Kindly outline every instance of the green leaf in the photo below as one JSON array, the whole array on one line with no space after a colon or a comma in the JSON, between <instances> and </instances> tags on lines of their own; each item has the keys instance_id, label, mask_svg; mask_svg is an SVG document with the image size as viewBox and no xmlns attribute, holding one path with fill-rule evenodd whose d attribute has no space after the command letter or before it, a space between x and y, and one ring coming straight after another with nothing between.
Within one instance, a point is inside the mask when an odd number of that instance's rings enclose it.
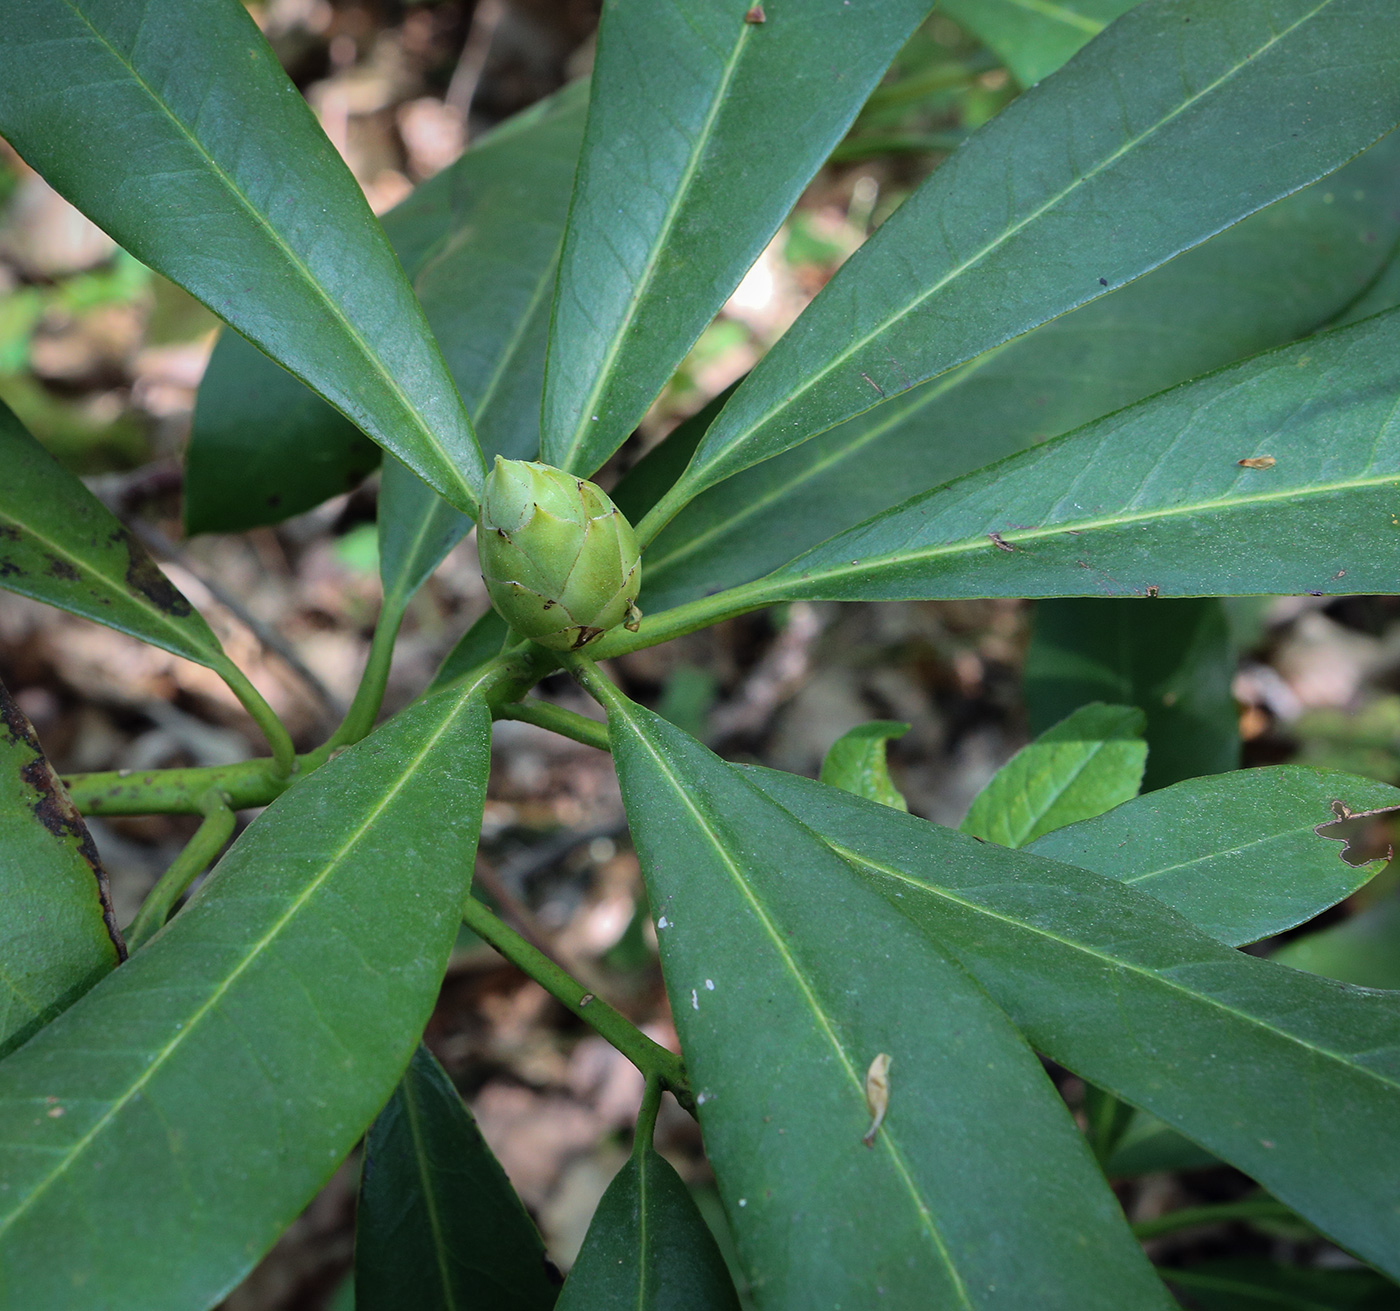
<instances>
[{"instance_id":1,"label":"green leaf","mask_svg":"<svg viewBox=\"0 0 1400 1311\"><path fill-rule=\"evenodd\" d=\"M904 735L910 729L908 724L889 721L871 721L849 730L834 742L827 752L821 767L820 782L907 812L907 802L890 777L886 757L887 743Z\"/></svg>"},{"instance_id":2,"label":"green leaf","mask_svg":"<svg viewBox=\"0 0 1400 1311\"><path fill-rule=\"evenodd\" d=\"M489 759L489 712L466 687L420 702L286 792L247 829L185 909L122 968L114 971L0 1066L0 1305L30 1308L81 1305L117 1311L212 1305L234 1286L335 1169L386 1100L407 1063L436 997L470 882Z\"/></svg>"},{"instance_id":3,"label":"green leaf","mask_svg":"<svg viewBox=\"0 0 1400 1311\"><path fill-rule=\"evenodd\" d=\"M1008 847L1022 847L1044 834L1103 813L1138 795L1148 748L1142 737L1146 717L1136 708L1092 703L1081 708L1025 746L1003 766L974 800L960 831Z\"/></svg>"},{"instance_id":4,"label":"green leaf","mask_svg":"<svg viewBox=\"0 0 1400 1311\"><path fill-rule=\"evenodd\" d=\"M1238 768L1240 753L1238 710L1231 690L1237 657L1222 602L1216 598L1159 599L1147 608L1131 600L1075 597L1043 600L1035 606L1033 633L1024 668L1025 695L1032 732L1054 723L1078 706L1096 699L1137 706L1145 712L1148 759L1143 785L1145 792L1189 778Z\"/></svg>"},{"instance_id":5,"label":"green leaf","mask_svg":"<svg viewBox=\"0 0 1400 1311\"><path fill-rule=\"evenodd\" d=\"M379 566L386 610L400 611L447 554L473 527L473 520L452 507L396 458L386 457L381 478L378 512Z\"/></svg>"},{"instance_id":6,"label":"green leaf","mask_svg":"<svg viewBox=\"0 0 1400 1311\"><path fill-rule=\"evenodd\" d=\"M836 537L735 596L748 599L897 599L974 596L1125 595L1388 592L1394 586L1395 488L1400 481L1400 429L1394 406L1400 391L1400 311L1390 311L1353 326L1326 333L1184 385L923 495ZM1241 468L1240 459L1272 459L1268 468Z\"/></svg>"},{"instance_id":7,"label":"green leaf","mask_svg":"<svg viewBox=\"0 0 1400 1311\"><path fill-rule=\"evenodd\" d=\"M1389 1273L1400 1271L1400 1187L1390 1154L1376 1147L1391 1140L1400 1107L1400 995L1360 990L1281 967L1218 944L1150 895L1092 872L987 844L790 775L751 770L748 775L849 860L974 976L1038 1051L1161 1120L1246 1173L1340 1244Z\"/></svg>"},{"instance_id":8,"label":"green leaf","mask_svg":"<svg viewBox=\"0 0 1400 1311\"><path fill-rule=\"evenodd\" d=\"M497 611L492 608L486 610L463 635L449 652L435 676L430 690L436 691L471 671L500 652L509 633L508 627Z\"/></svg>"},{"instance_id":9,"label":"green leaf","mask_svg":"<svg viewBox=\"0 0 1400 1311\"><path fill-rule=\"evenodd\" d=\"M197 394L190 439L185 451L184 518L187 533L232 532L280 521L310 509L329 498L352 490L381 463L381 449L339 412L235 332L223 332L218 339Z\"/></svg>"},{"instance_id":10,"label":"green leaf","mask_svg":"<svg viewBox=\"0 0 1400 1311\"><path fill-rule=\"evenodd\" d=\"M1400 899L1393 896L1336 924L1286 942L1271 954L1271 959L1286 966L1346 982L1375 989L1400 989Z\"/></svg>"},{"instance_id":11,"label":"green leaf","mask_svg":"<svg viewBox=\"0 0 1400 1311\"><path fill-rule=\"evenodd\" d=\"M1400 134L1392 134L1336 174L1264 210L1139 280L710 489L680 513L647 550L642 606L656 611L760 576L828 537L919 493L1202 373L1317 330L1354 302L1375 313L1400 300L1400 278L1389 300L1381 271L1400 233ZM678 430L622 481L619 493L654 460L664 457ZM1083 702L1074 702L1040 722L1045 728ZM1132 700L1100 692L1083 699ZM674 482L683 469L671 467L664 486ZM1149 760L1149 780L1159 766L1155 756Z\"/></svg>"},{"instance_id":12,"label":"green leaf","mask_svg":"<svg viewBox=\"0 0 1400 1311\"><path fill-rule=\"evenodd\" d=\"M110 970L126 955L110 904L106 875L86 826L48 761L28 719L0 683L0 1058L15 1049Z\"/></svg>"},{"instance_id":13,"label":"green leaf","mask_svg":"<svg viewBox=\"0 0 1400 1311\"><path fill-rule=\"evenodd\" d=\"M173 279L322 396L458 506L471 512L485 470L471 425L419 305L362 193L247 13L236 0L28 0L22 21L9 22L0 33L0 132L47 181L139 259Z\"/></svg>"},{"instance_id":14,"label":"green leaf","mask_svg":"<svg viewBox=\"0 0 1400 1311\"><path fill-rule=\"evenodd\" d=\"M1358 1269L1325 1269L1303 1268L1250 1259L1210 1261L1179 1270L1163 1268L1162 1276L1189 1296L1191 1305L1201 1311L1397 1311L1400 1307L1400 1289L1373 1271Z\"/></svg>"},{"instance_id":15,"label":"green leaf","mask_svg":"<svg viewBox=\"0 0 1400 1311\"><path fill-rule=\"evenodd\" d=\"M1008 66L1022 87L1031 87L1057 69L1112 21L1134 6L1139 0L943 0L939 9L991 48Z\"/></svg>"},{"instance_id":16,"label":"green leaf","mask_svg":"<svg viewBox=\"0 0 1400 1311\"><path fill-rule=\"evenodd\" d=\"M739 1302L719 1248L682 1179L665 1159L648 1145L630 1157L604 1193L558 1304L560 1311L599 1311L603 1308L633 1308L637 1311L738 1311Z\"/></svg>"},{"instance_id":17,"label":"green leaf","mask_svg":"<svg viewBox=\"0 0 1400 1311\"><path fill-rule=\"evenodd\" d=\"M1385 867L1385 860L1353 865L1343 859L1340 839L1329 839L1318 830L1336 822L1335 804L1356 812L1400 806L1400 789L1360 777L1293 766L1277 766L1193 779L1122 804L1107 813L1044 835L1030 847L1035 853L1122 881L1165 902L1202 931L1233 947L1253 942L1303 923L1352 893Z\"/></svg>"},{"instance_id":18,"label":"green leaf","mask_svg":"<svg viewBox=\"0 0 1400 1311\"><path fill-rule=\"evenodd\" d=\"M0 484L0 586L93 620L221 672L229 663L208 625L159 569L133 535L76 478L61 467L23 427L11 411L0 402L0 466L5 472Z\"/></svg>"},{"instance_id":19,"label":"green leaf","mask_svg":"<svg viewBox=\"0 0 1400 1311\"><path fill-rule=\"evenodd\" d=\"M760 1306L864 1305L875 1288L893 1306L1135 1308L1167 1305L1087 1151L1034 1056L978 988L809 833L736 771L666 722L625 700L595 674L587 685L606 705L623 794L656 921L665 978L707 1145L737 1244ZM875 1133L862 1085L879 1054L890 1056L888 1113Z\"/></svg>"},{"instance_id":20,"label":"green leaf","mask_svg":"<svg viewBox=\"0 0 1400 1311\"><path fill-rule=\"evenodd\" d=\"M1335 169L1400 122L1400 26L1390 21L1388 0L1148 0L1113 25L1080 57L1006 108L943 164L845 265L739 389L705 438L658 521L722 478L762 461L1149 271L1263 206Z\"/></svg>"},{"instance_id":21,"label":"green leaf","mask_svg":"<svg viewBox=\"0 0 1400 1311\"><path fill-rule=\"evenodd\" d=\"M358 1311L448 1311L469 1306L484 1311L543 1311L556 1303L558 1280L533 1224L450 1079L426 1047L420 1044L394 1093L367 1135L356 1221L355 1262L355 1305Z\"/></svg>"},{"instance_id":22,"label":"green leaf","mask_svg":"<svg viewBox=\"0 0 1400 1311\"><path fill-rule=\"evenodd\" d=\"M836 6L823 0L787 0L768 9L765 22L746 22L747 5L730 0L615 0L605 6L599 32L593 98L563 252L551 331L543 416L542 459L573 472L591 475L625 440L702 332L777 230L810 179L842 137L901 46L931 8L929 0L894 0Z\"/></svg>"},{"instance_id":23,"label":"green leaf","mask_svg":"<svg viewBox=\"0 0 1400 1311\"><path fill-rule=\"evenodd\" d=\"M503 124L384 216L384 229L410 277L458 388L472 414L484 453L525 459L536 453L551 291L585 115L587 85L579 82ZM240 339L226 333L214 350L199 396L187 458L186 521L190 532L234 530L287 518L355 485L378 460L349 423Z\"/></svg>"}]
</instances>

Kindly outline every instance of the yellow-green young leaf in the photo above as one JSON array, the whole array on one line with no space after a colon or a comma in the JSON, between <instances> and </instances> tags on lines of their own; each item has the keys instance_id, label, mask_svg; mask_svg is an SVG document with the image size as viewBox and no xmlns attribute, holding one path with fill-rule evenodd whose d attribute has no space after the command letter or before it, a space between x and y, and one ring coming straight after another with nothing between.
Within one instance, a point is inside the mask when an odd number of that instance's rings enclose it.
<instances>
[{"instance_id":1,"label":"yellow-green young leaf","mask_svg":"<svg viewBox=\"0 0 1400 1311\"><path fill-rule=\"evenodd\" d=\"M108 894L106 875L87 829L46 758L28 719L0 684L0 1056L4 1056L71 1003L125 956Z\"/></svg>"},{"instance_id":2,"label":"yellow-green young leaf","mask_svg":"<svg viewBox=\"0 0 1400 1311\"><path fill-rule=\"evenodd\" d=\"M943 0L939 8L991 48L1008 66L1022 87L1030 87L1052 73L1111 22L1136 4L1136 0L1007 0Z\"/></svg>"},{"instance_id":3,"label":"yellow-green young leaf","mask_svg":"<svg viewBox=\"0 0 1400 1311\"><path fill-rule=\"evenodd\" d=\"M1241 757L1237 707L1231 687L1238 659L1223 601L1216 597L1155 598L1148 607L1131 598L1065 597L1043 599L1034 606L1032 636L1023 671L1024 693L1032 733L1048 728L1078 707L1094 700L1136 706L1145 713L1148 754L1142 785L1147 792L1185 779L1237 769Z\"/></svg>"},{"instance_id":4,"label":"yellow-green young leaf","mask_svg":"<svg viewBox=\"0 0 1400 1311\"><path fill-rule=\"evenodd\" d=\"M902 810L908 810L907 802L891 779L886 758L887 742L904 736L910 725L891 721L871 721L848 731L834 742L824 758L820 775L821 782Z\"/></svg>"},{"instance_id":5,"label":"yellow-green young leaf","mask_svg":"<svg viewBox=\"0 0 1400 1311\"><path fill-rule=\"evenodd\" d=\"M1137 795L1147 757L1147 745L1142 739L1146 716L1137 708L1094 703L1081 708L1025 746L1001 768L974 801L961 827L962 832L1008 847L1020 847L1053 830L1103 813Z\"/></svg>"},{"instance_id":6,"label":"yellow-green young leaf","mask_svg":"<svg viewBox=\"0 0 1400 1311\"><path fill-rule=\"evenodd\" d=\"M306 1204L366 1129L406 1067L438 991L469 887L489 759L490 712L471 690L462 687L420 702L283 794L243 834L188 905L130 961L106 977L0 1066L0 1307L102 1307L107 1311L211 1306L231 1290Z\"/></svg>"},{"instance_id":7,"label":"yellow-green young leaf","mask_svg":"<svg viewBox=\"0 0 1400 1311\"><path fill-rule=\"evenodd\" d=\"M1002 1015L967 977L815 837L739 773L686 735L583 671L589 687L607 706L612 746L656 924L666 983L711 1162L742 1261L760 1306L864 1306L877 1288L891 1306L1137 1311L1169 1305L1038 1061ZM867 1073L881 1054L890 1058L884 1108L867 1099ZM903 819L895 810L813 783L822 792Z\"/></svg>"},{"instance_id":8,"label":"yellow-green young leaf","mask_svg":"<svg viewBox=\"0 0 1400 1311\"><path fill-rule=\"evenodd\" d=\"M1192 779L1123 803L1107 813L1047 833L1028 846L1035 853L1120 880L1161 900L1206 933L1234 947L1253 942L1302 924L1349 895L1384 868L1385 860L1350 864L1343 856L1343 841L1324 832L1340 810L1357 813L1400 807L1400 789L1349 774L1280 765Z\"/></svg>"},{"instance_id":9,"label":"yellow-green young leaf","mask_svg":"<svg viewBox=\"0 0 1400 1311\"><path fill-rule=\"evenodd\" d=\"M510 1311L548 1311L557 1298L559 1277L547 1258L537 1231L450 1079L426 1047L420 1044L394 1093L367 1134L355 1225L355 1311L454 1311L473 1306L497 1306Z\"/></svg>"},{"instance_id":10,"label":"yellow-green young leaf","mask_svg":"<svg viewBox=\"0 0 1400 1311\"><path fill-rule=\"evenodd\" d=\"M740 1305L722 1255L692 1196L674 1168L648 1144L633 1153L612 1181L599 1204L558 1303L559 1311L599 1311L603 1308L628 1308L634 1311L738 1311Z\"/></svg>"},{"instance_id":11,"label":"yellow-green young leaf","mask_svg":"<svg viewBox=\"0 0 1400 1311\"><path fill-rule=\"evenodd\" d=\"M1152 270L1262 207L1337 168L1400 122L1400 32L1390 0L1147 0L1115 23L1079 57L1011 104L951 156L841 269L738 390L708 433L658 519L721 479L759 463Z\"/></svg>"},{"instance_id":12,"label":"yellow-green young leaf","mask_svg":"<svg viewBox=\"0 0 1400 1311\"><path fill-rule=\"evenodd\" d=\"M0 572L0 586L112 627L203 665L221 669L229 663L208 625L158 568L138 541L76 478L61 467L24 428L13 413L0 402Z\"/></svg>"},{"instance_id":13,"label":"yellow-green young leaf","mask_svg":"<svg viewBox=\"0 0 1400 1311\"><path fill-rule=\"evenodd\" d=\"M1392 1141L1400 1110L1400 994L1362 990L1291 970L1226 947L1198 930L1157 899L1117 880L1021 851L1010 851L790 775L749 770L764 790L864 873L897 909L966 968L1036 1049L1108 1092L1149 1112L1250 1176L1337 1242L1393 1276L1400 1275L1400 1183L1391 1154L1376 1147Z\"/></svg>"},{"instance_id":14,"label":"yellow-green young leaf","mask_svg":"<svg viewBox=\"0 0 1400 1311\"><path fill-rule=\"evenodd\" d=\"M411 288L362 192L241 3L230 0L28 0L0 32L0 133L46 180L138 258L182 286L332 404L461 509L473 512L484 465L466 412Z\"/></svg>"}]
</instances>

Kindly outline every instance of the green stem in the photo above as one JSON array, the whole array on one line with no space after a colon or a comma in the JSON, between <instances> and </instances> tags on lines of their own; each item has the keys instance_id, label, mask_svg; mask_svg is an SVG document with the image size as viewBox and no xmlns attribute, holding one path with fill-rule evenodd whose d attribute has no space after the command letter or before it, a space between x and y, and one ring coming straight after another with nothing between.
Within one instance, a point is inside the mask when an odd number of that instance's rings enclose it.
<instances>
[{"instance_id":1,"label":"green stem","mask_svg":"<svg viewBox=\"0 0 1400 1311\"><path fill-rule=\"evenodd\" d=\"M1297 1217L1290 1208L1272 1198L1257 1198L1234 1202L1179 1209L1154 1219L1136 1222L1132 1226L1133 1233L1140 1240L1150 1239L1187 1228L1217 1224L1235 1220L1260 1219L1293 1219Z\"/></svg>"},{"instance_id":2,"label":"green stem","mask_svg":"<svg viewBox=\"0 0 1400 1311\"><path fill-rule=\"evenodd\" d=\"M397 599L386 598L372 637L367 663L353 700L344 720L326 744L332 749L352 744L364 738L371 730L381 707L388 680L395 643L404 618L405 604Z\"/></svg>"},{"instance_id":3,"label":"green stem","mask_svg":"<svg viewBox=\"0 0 1400 1311\"><path fill-rule=\"evenodd\" d=\"M204 819L195 834L150 891L125 935L129 950L136 951L164 925L175 903L198 875L206 869L234 832L235 817L226 797L215 789L209 789L200 801Z\"/></svg>"},{"instance_id":4,"label":"green stem","mask_svg":"<svg viewBox=\"0 0 1400 1311\"><path fill-rule=\"evenodd\" d=\"M298 759L296 772L290 777L279 776L267 758L220 766L143 771L120 770L67 776L63 781L80 813L95 816L202 813L201 799L212 787L227 796L231 810L263 806L271 802L292 783L325 761L325 752L313 752Z\"/></svg>"},{"instance_id":5,"label":"green stem","mask_svg":"<svg viewBox=\"0 0 1400 1311\"><path fill-rule=\"evenodd\" d=\"M635 531L639 549L644 551L660 532L701 489L693 490L685 486L685 480L683 476L667 490L636 525Z\"/></svg>"},{"instance_id":6,"label":"green stem","mask_svg":"<svg viewBox=\"0 0 1400 1311\"><path fill-rule=\"evenodd\" d=\"M607 726L568 709L539 700L507 702L493 706L493 718L530 723L605 752L611 750Z\"/></svg>"},{"instance_id":7,"label":"green stem","mask_svg":"<svg viewBox=\"0 0 1400 1311\"><path fill-rule=\"evenodd\" d=\"M681 1058L650 1039L610 1005L591 992L491 912L478 900L469 896L463 916L465 924L622 1053L647 1076L657 1078L669 1088L680 1103L693 1113L694 1101Z\"/></svg>"},{"instance_id":8,"label":"green stem","mask_svg":"<svg viewBox=\"0 0 1400 1311\"><path fill-rule=\"evenodd\" d=\"M587 655L594 660L604 660L662 643L747 612L792 599L783 586L763 578L753 582L719 592L644 618L637 632L632 633L621 627L613 629L587 648Z\"/></svg>"},{"instance_id":9,"label":"green stem","mask_svg":"<svg viewBox=\"0 0 1400 1311\"><path fill-rule=\"evenodd\" d=\"M660 1077L653 1075L647 1078L634 1132L633 1156L640 1159L652 1148L655 1126L659 1110L663 1086Z\"/></svg>"},{"instance_id":10,"label":"green stem","mask_svg":"<svg viewBox=\"0 0 1400 1311\"><path fill-rule=\"evenodd\" d=\"M280 719L249 680L233 662L226 659L214 668L260 728L271 748L273 768L282 777L288 777L296 767L297 757L291 738Z\"/></svg>"}]
</instances>

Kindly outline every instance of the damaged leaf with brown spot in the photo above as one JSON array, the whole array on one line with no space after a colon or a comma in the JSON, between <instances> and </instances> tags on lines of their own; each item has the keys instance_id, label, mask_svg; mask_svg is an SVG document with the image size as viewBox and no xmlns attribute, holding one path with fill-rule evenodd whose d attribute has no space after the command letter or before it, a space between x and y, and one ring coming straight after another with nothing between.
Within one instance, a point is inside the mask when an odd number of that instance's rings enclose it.
<instances>
[{"instance_id":1,"label":"damaged leaf with brown spot","mask_svg":"<svg viewBox=\"0 0 1400 1311\"><path fill-rule=\"evenodd\" d=\"M80 996L125 955L108 894L107 879L87 828L51 767L26 716L0 684L0 960L0 1056L7 1054Z\"/></svg>"},{"instance_id":2,"label":"damaged leaf with brown spot","mask_svg":"<svg viewBox=\"0 0 1400 1311\"><path fill-rule=\"evenodd\" d=\"M209 627L126 528L76 478L61 467L28 432L15 415L0 402L0 466L6 473L0 484L0 586L94 620L203 665L220 669L228 662Z\"/></svg>"}]
</instances>

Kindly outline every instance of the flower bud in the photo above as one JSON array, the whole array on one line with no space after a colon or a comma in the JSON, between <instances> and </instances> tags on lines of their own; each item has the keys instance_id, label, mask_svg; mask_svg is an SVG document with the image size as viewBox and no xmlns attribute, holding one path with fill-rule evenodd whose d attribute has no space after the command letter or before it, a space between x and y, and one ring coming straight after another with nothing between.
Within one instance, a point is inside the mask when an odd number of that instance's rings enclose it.
<instances>
[{"instance_id":1,"label":"flower bud","mask_svg":"<svg viewBox=\"0 0 1400 1311\"><path fill-rule=\"evenodd\" d=\"M483 577L494 606L516 632L555 650L578 650L621 622L634 632L641 615L634 605L641 579L640 556L632 526L597 485L542 463L497 459L484 484L477 542Z\"/></svg>"}]
</instances>

